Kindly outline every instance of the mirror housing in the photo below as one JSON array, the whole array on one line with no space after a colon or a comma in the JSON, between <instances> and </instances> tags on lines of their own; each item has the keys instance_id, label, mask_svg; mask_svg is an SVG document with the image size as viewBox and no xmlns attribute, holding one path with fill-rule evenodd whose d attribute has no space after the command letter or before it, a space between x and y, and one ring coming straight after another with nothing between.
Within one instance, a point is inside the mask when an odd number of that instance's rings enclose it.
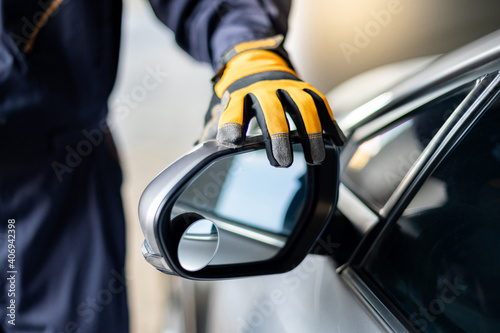
<instances>
[{"instance_id":1,"label":"mirror housing","mask_svg":"<svg viewBox=\"0 0 500 333\"><path fill-rule=\"evenodd\" d=\"M140 200L139 209L139 216L145 239L142 250L145 259L162 272L198 280L209 280L282 273L293 269L304 259L333 215L336 207L339 184L339 149L328 140L325 140L326 155L323 164L319 166L306 165L307 190L303 204L292 229L286 236L244 224L239 221L211 216L204 216L205 212L194 207L184 211L172 213L177 201L195 179L203 179L202 175L222 159L266 150L261 136L248 138L245 145L231 148L220 145L215 141L207 141L196 146L193 151L185 155L163 170L146 188ZM216 252L207 260L207 254L200 254L203 258L189 258L189 260L206 260L205 265L201 265L194 269L184 266L179 259L179 249L189 228L201 220L208 220L216 225L218 240L217 247L212 249ZM238 256L231 262L216 259L221 256L218 251L226 251L226 255L237 248L228 249L227 237L238 237L242 242L231 242L244 248L246 242L253 245L243 250L247 253L253 253L252 246L274 246L275 252L267 257L262 257L256 261L240 260ZM299 137L295 134L290 136L293 143L300 143Z\"/></svg>"}]
</instances>

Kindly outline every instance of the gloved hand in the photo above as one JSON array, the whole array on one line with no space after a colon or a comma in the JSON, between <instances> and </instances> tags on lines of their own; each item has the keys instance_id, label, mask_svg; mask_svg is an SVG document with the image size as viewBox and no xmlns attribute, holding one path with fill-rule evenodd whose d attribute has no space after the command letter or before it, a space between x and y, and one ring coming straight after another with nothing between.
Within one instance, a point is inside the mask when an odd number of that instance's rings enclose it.
<instances>
[{"instance_id":1,"label":"gloved hand","mask_svg":"<svg viewBox=\"0 0 500 333\"><path fill-rule=\"evenodd\" d=\"M344 143L345 138L334 119L326 98L312 86L300 80L284 58L272 51L260 46L272 43L272 39L259 41L249 42L238 45L232 50L231 58L219 73L223 73L214 86L214 93L206 120L206 127L201 141L215 137L220 144L228 146L243 144L250 119L255 116L264 138L269 162L274 166L288 167L293 161L293 153L289 136L289 128L285 112L289 114L294 122L303 145L306 161L310 164L319 164L324 160L325 154L323 139L323 131L332 138L337 147Z\"/></svg>"}]
</instances>

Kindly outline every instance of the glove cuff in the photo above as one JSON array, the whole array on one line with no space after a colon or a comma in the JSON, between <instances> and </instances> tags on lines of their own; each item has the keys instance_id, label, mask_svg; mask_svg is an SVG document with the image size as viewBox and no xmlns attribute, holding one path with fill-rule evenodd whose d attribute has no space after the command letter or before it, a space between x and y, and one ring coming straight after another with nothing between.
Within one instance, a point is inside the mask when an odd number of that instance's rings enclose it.
<instances>
[{"instance_id":1,"label":"glove cuff","mask_svg":"<svg viewBox=\"0 0 500 333\"><path fill-rule=\"evenodd\" d=\"M212 78L212 83L218 81L222 75L229 61L239 54L249 51L260 50L267 50L272 51L282 57L287 63L290 68L293 69L293 67L290 62L286 51L283 46L284 35L279 34L265 39L254 40L245 42L238 44L225 52L218 61L216 73Z\"/></svg>"}]
</instances>

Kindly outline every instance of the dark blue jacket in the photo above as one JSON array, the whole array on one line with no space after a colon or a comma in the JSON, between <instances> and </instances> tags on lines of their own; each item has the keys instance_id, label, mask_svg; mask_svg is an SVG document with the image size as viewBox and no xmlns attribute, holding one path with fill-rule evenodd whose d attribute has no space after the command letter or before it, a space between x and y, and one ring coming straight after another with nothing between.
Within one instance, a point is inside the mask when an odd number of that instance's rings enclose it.
<instances>
[{"instance_id":1,"label":"dark blue jacket","mask_svg":"<svg viewBox=\"0 0 500 333\"><path fill-rule=\"evenodd\" d=\"M21 131L26 135L33 132L56 131L60 128L84 125L105 117L107 110L107 100L114 84L118 63L122 0L64 0L37 35L30 52L23 52L33 29L53 0L0 0L0 141L3 133ZM240 42L274 35L278 33L286 34L287 18L290 6L290 0L150 0L157 17L174 31L178 44L196 59L214 64L223 52Z\"/></svg>"}]
</instances>

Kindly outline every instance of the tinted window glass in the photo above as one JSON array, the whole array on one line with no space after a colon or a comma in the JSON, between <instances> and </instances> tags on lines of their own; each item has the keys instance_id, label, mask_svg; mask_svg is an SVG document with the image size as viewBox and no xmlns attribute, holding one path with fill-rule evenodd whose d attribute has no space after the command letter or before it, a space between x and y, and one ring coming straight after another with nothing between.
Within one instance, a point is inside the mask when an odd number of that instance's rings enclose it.
<instances>
[{"instance_id":1,"label":"tinted window glass","mask_svg":"<svg viewBox=\"0 0 500 333\"><path fill-rule=\"evenodd\" d=\"M405 119L364 142L359 146L345 169L343 182L362 199L379 209L383 207L421 153L449 116L463 100L471 89L473 85L468 85L422 107Z\"/></svg>"},{"instance_id":2,"label":"tinted window glass","mask_svg":"<svg viewBox=\"0 0 500 333\"><path fill-rule=\"evenodd\" d=\"M385 237L374 250L366 262L365 269L373 279L403 311L419 330L427 332L500 332L500 126L500 103L496 102L452 152L438 167L428 179L395 225L387 231Z\"/></svg>"}]
</instances>

